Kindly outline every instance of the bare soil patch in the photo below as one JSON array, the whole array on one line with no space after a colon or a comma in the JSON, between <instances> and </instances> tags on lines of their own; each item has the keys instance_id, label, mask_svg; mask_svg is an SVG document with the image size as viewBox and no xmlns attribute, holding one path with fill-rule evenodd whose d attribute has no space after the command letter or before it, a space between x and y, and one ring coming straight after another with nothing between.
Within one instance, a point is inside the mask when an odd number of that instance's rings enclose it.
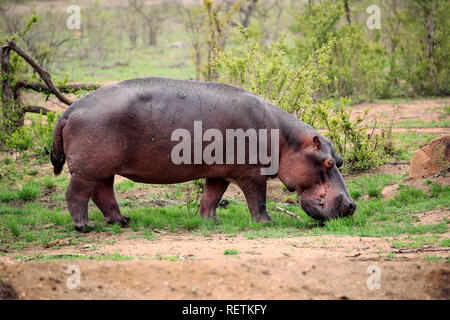
<instances>
[{"instance_id":1,"label":"bare soil patch","mask_svg":"<svg viewBox=\"0 0 450 320\"><path fill-rule=\"evenodd\" d=\"M352 106L354 116L362 112L369 107L368 117L377 120L377 122L385 122L393 120L396 121L420 120L424 122L438 121L445 113L442 107L446 105L450 104L450 97L444 97L440 99L414 99L408 102L392 103L362 103ZM440 128L432 128L435 130Z\"/></svg>"},{"instance_id":2,"label":"bare soil patch","mask_svg":"<svg viewBox=\"0 0 450 320\"><path fill-rule=\"evenodd\" d=\"M0 260L0 279L11 286L20 299L244 299L447 299L450 286L448 276L450 264L441 262L423 262L427 253L416 252L398 255L394 260L384 254L395 251L391 246L392 240L401 238L365 238L345 236L316 236L275 239L262 238L248 239L241 235L231 237L221 234L214 234L208 237L196 236L185 232L161 234L153 241L140 238L133 239L127 234L114 235L106 233L86 235L97 243L90 246L85 244L68 245L57 248L33 247L25 249L21 254L43 254L47 256L79 255L94 256L117 254L133 257L132 261L105 261L83 260L59 261L30 261L13 264ZM66 271L69 265L78 265L81 271L81 290L69 290L65 284L69 276ZM381 288L372 290L366 286L371 273L367 273L368 266L377 266L381 272ZM238 255L224 255L225 249L237 249ZM447 257L449 252L435 252L436 256Z\"/></svg>"}]
</instances>

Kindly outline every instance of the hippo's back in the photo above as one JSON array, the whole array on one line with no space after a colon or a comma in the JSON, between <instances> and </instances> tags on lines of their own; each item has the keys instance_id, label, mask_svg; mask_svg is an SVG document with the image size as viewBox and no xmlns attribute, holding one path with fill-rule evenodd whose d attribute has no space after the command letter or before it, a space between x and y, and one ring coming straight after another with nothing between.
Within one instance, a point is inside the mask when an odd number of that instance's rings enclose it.
<instances>
[{"instance_id":1,"label":"hippo's back","mask_svg":"<svg viewBox=\"0 0 450 320\"><path fill-rule=\"evenodd\" d=\"M173 164L170 160L171 149L178 143L171 140L172 133L178 129L185 129L193 135L194 122L201 122L203 132L209 128L217 129L224 134L227 129L246 129L277 128L278 124L273 110L277 108L267 103L260 97L239 88L220 83L204 82L158 78L142 78L129 80L100 88L72 104L62 117L66 123L63 133L64 143L64 152L67 156L69 169L81 172L88 168L91 175L101 173L102 177L119 174L138 180L153 182L166 181L164 175L168 170L181 181L204 176L207 170L211 170L211 166L198 170L190 171Z\"/></svg>"}]
</instances>

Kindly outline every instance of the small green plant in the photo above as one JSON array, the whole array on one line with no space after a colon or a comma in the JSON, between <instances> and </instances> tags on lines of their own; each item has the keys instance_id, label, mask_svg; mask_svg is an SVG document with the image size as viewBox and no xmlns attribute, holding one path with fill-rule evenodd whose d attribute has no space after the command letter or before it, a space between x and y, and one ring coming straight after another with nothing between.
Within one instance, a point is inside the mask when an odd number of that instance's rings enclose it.
<instances>
[{"instance_id":1,"label":"small green plant","mask_svg":"<svg viewBox=\"0 0 450 320\"><path fill-rule=\"evenodd\" d=\"M123 232L121 227L120 224L116 223L114 224L113 224L111 228L114 234L118 234Z\"/></svg>"},{"instance_id":2,"label":"small green plant","mask_svg":"<svg viewBox=\"0 0 450 320\"><path fill-rule=\"evenodd\" d=\"M18 220L16 219L10 219L10 220L6 222L6 224L9 230L13 236L17 238L18 237L21 235L22 231L22 226Z\"/></svg>"},{"instance_id":3,"label":"small green plant","mask_svg":"<svg viewBox=\"0 0 450 320\"><path fill-rule=\"evenodd\" d=\"M12 163L12 159L8 157L4 157L6 158L2 159L3 164L8 165Z\"/></svg>"},{"instance_id":4,"label":"small green plant","mask_svg":"<svg viewBox=\"0 0 450 320\"><path fill-rule=\"evenodd\" d=\"M380 198L381 194L381 190L376 186L370 186L368 190L368 193L369 197L374 198Z\"/></svg>"},{"instance_id":5,"label":"small green plant","mask_svg":"<svg viewBox=\"0 0 450 320\"><path fill-rule=\"evenodd\" d=\"M351 190L353 191L349 191L349 195L353 198L352 199L356 200L362 196L362 194L360 190Z\"/></svg>"},{"instance_id":6,"label":"small green plant","mask_svg":"<svg viewBox=\"0 0 450 320\"><path fill-rule=\"evenodd\" d=\"M11 189L4 188L0 188L0 202L6 203L11 201L17 199L17 196L15 192L10 190Z\"/></svg>"},{"instance_id":7,"label":"small green plant","mask_svg":"<svg viewBox=\"0 0 450 320\"><path fill-rule=\"evenodd\" d=\"M238 255L239 253L240 252L236 249L227 249L225 250L224 251L224 255Z\"/></svg>"},{"instance_id":8,"label":"small green plant","mask_svg":"<svg viewBox=\"0 0 450 320\"><path fill-rule=\"evenodd\" d=\"M444 258L442 257L440 257L436 255L431 255L433 256L426 256L424 260L427 262L435 262L444 260Z\"/></svg>"}]
</instances>

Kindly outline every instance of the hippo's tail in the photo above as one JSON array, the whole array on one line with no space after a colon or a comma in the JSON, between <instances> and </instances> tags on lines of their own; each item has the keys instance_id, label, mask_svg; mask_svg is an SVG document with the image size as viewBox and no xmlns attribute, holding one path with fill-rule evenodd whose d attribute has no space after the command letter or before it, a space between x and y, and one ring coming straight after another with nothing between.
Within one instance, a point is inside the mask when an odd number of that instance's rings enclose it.
<instances>
[{"instance_id":1,"label":"hippo's tail","mask_svg":"<svg viewBox=\"0 0 450 320\"><path fill-rule=\"evenodd\" d=\"M54 168L54 174L58 176L61 172L65 162L65 156L63 146L63 142L62 131L66 123L67 119L60 118L55 127L53 133L53 143L51 152L50 157L52 164Z\"/></svg>"}]
</instances>

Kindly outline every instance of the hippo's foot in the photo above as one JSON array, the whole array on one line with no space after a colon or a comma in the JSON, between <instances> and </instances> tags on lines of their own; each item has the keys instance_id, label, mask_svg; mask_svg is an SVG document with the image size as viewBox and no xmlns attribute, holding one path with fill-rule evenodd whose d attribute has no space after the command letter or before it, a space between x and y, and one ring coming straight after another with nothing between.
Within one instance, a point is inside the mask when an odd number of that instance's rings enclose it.
<instances>
[{"instance_id":1,"label":"hippo's foot","mask_svg":"<svg viewBox=\"0 0 450 320\"><path fill-rule=\"evenodd\" d=\"M106 220L107 224L113 224L117 223L118 224L122 227L128 227L129 221L130 223L130 218L122 215L118 215L120 216L105 217L105 222Z\"/></svg>"},{"instance_id":2,"label":"hippo's foot","mask_svg":"<svg viewBox=\"0 0 450 320\"><path fill-rule=\"evenodd\" d=\"M75 223L74 226L76 231L79 232L85 233L89 232L94 229L96 228L96 224L92 222L88 222L84 224L80 223Z\"/></svg>"},{"instance_id":3,"label":"hippo's foot","mask_svg":"<svg viewBox=\"0 0 450 320\"><path fill-rule=\"evenodd\" d=\"M270 216L267 212L263 213L259 213L256 217L256 221L261 222L268 222L272 221L271 217Z\"/></svg>"}]
</instances>

